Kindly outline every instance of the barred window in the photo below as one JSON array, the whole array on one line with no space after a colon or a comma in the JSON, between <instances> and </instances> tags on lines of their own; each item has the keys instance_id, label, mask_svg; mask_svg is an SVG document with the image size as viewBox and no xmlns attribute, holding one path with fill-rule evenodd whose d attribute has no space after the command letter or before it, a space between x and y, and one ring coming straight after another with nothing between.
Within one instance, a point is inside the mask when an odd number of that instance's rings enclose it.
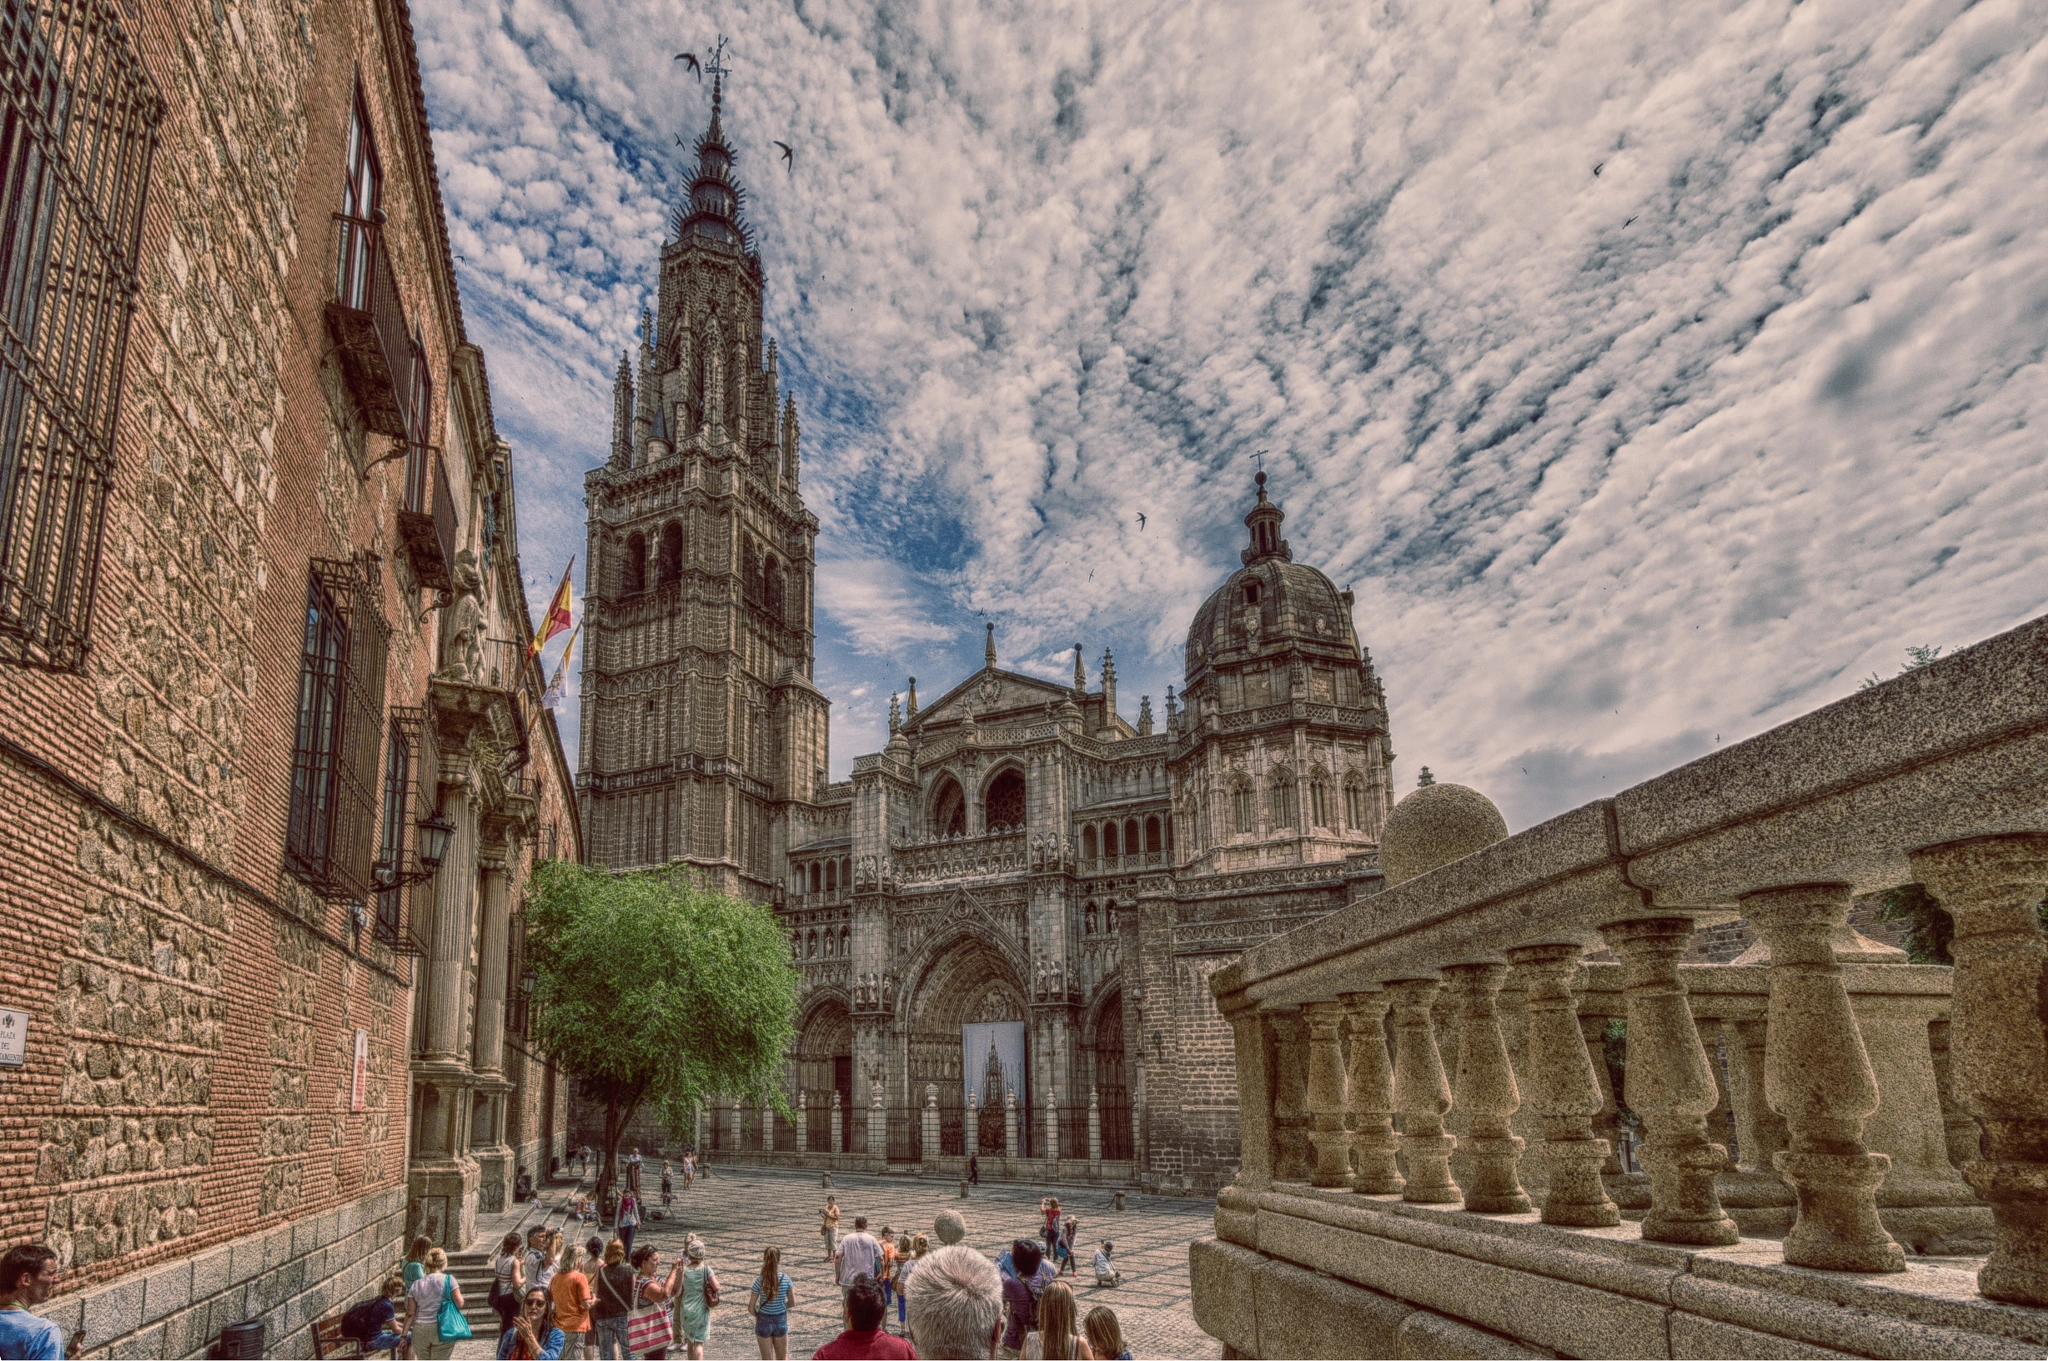
<instances>
[{"instance_id":1,"label":"barred window","mask_svg":"<svg viewBox=\"0 0 2048 1361\"><path fill-rule=\"evenodd\" d=\"M1249 781L1240 777L1231 789L1234 831L1240 835L1257 831L1257 825L1254 792Z\"/></svg>"},{"instance_id":2,"label":"barred window","mask_svg":"<svg viewBox=\"0 0 2048 1361\"><path fill-rule=\"evenodd\" d=\"M1269 796L1271 823L1274 828L1294 828L1297 822L1297 795L1294 775L1287 766L1276 766L1269 780Z\"/></svg>"},{"instance_id":3,"label":"barred window","mask_svg":"<svg viewBox=\"0 0 2048 1361\"><path fill-rule=\"evenodd\" d=\"M427 876L417 861L419 818L433 812L438 779L438 761L432 725L424 706L395 706L391 711L386 750L379 850L375 867L377 885L376 938L398 953L425 953L404 909L410 895Z\"/></svg>"},{"instance_id":4,"label":"barred window","mask_svg":"<svg viewBox=\"0 0 2048 1361\"><path fill-rule=\"evenodd\" d=\"M136 267L146 189L163 105L124 30L112 0L9 0L0 11L0 80L5 102L0 121L0 658L53 669L76 670L86 651L105 501L111 475L126 343L138 288Z\"/></svg>"},{"instance_id":5,"label":"barred window","mask_svg":"<svg viewBox=\"0 0 2048 1361\"><path fill-rule=\"evenodd\" d=\"M341 210L344 220L337 263L337 296L345 306L358 310L370 309L372 280L371 259L375 246L374 227L381 215L381 169L361 87L356 88L346 150L346 173Z\"/></svg>"},{"instance_id":6,"label":"barred window","mask_svg":"<svg viewBox=\"0 0 2048 1361\"><path fill-rule=\"evenodd\" d=\"M367 899L372 889L372 843L377 805L373 794L383 736L381 722L387 637L371 590L351 562L315 560L309 569L285 857L288 870L324 896L343 899Z\"/></svg>"},{"instance_id":7,"label":"barred window","mask_svg":"<svg viewBox=\"0 0 2048 1361\"><path fill-rule=\"evenodd\" d=\"M1361 830L1365 828L1364 798L1365 792L1362 782L1354 775L1345 780L1344 793L1348 826L1353 830Z\"/></svg>"},{"instance_id":8,"label":"barred window","mask_svg":"<svg viewBox=\"0 0 2048 1361\"><path fill-rule=\"evenodd\" d=\"M1319 771L1310 777L1311 827L1332 827L1330 815L1328 778Z\"/></svg>"}]
</instances>

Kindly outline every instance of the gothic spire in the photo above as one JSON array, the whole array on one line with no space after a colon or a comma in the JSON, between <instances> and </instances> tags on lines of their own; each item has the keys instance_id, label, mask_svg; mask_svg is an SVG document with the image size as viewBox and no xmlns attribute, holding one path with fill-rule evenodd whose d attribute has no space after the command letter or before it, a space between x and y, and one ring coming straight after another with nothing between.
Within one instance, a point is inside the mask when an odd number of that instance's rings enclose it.
<instances>
[{"instance_id":1,"label":"gothic spire","mask_svg":"<svg viewBox=\"0 0 2048 1361\"><path fill-rule=\"evenodd\" d=\"M687 202L676 211L674 225L678 241L692 234L738 246L751 253L748 229L740 219L740 209L746 194L731 172L737 155L726 140L722 125L723 74L727 73L722 61L723 38L709 66L714 78L712 116L706 132L695 143L697 164L688 189Z\"/></svg>"},{"instance_id":2,"label":"gothic spire","mask_svg":"<svg viewBox=\"0 0 2048 1361\"><path fill-rule=\"evenodd\" d=\"M1241 561L1246 565L1269 558L1291 561L1291 549L1287 542L1279 537L1279 528L1285 513L1268 498L1266 491L1267 474L1262 470L1256 474L1257 501L1244 520L1250 532L1250 545L1241 552Z\"/></svg>"},{"instance_id":3,"label":"gothic spire","mask_svg":"<svg viewBox=\"0 0 2048 1361\"><path fill-rule=\"evenodd\" d=\"M991 621L986 624L985 663L986 667L991 670L995 669L997 661L997 655L994 637L994 623Z\"/></svg>"}]
</instances>

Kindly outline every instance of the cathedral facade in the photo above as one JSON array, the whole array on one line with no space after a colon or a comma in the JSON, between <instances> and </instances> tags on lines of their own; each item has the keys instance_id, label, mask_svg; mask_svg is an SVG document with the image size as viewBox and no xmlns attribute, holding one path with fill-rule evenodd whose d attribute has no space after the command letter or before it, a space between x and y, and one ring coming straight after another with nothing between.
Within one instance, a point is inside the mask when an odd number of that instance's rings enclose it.
<instances>
[{"instance_id":1,"label":"cathedral facade","mask_svg":"<svg viewBox=\"0 0 2048 1361\"><path fill-rule=\"evenodd\" d=\"M923 706L912 678L884 750L855 758L849 781L829 782L829 701L812 682L816 520L801 501L799 424L762 331L762 267L746 226L714 85L714 115L662 254L658 314L644 319L637 365L620 361L610 459L586 477L590 550L579 791L590 859L619 870L686 864L721 890L775 905L803 980L798 1044L788 1069L789 1114L723 1101L701 1114L696 1143L718 1159L951 1169L976 1152L986 1174L1089 1176L1170 1190L1211 1191L1236 1167L1236 1087L1230 1035L1209 997L1208 978L1248 947L1378 888L1378 833L1391 804L1385 697L1352 625L1352 597L1293 556L1261 473L1238 567L1195 615L1188 633L1184 693L1124 717L1110 651L1090 678L1078 646L1071 686L1003 668L991 624L981 667Z\"/></svg>"}]
</instances>

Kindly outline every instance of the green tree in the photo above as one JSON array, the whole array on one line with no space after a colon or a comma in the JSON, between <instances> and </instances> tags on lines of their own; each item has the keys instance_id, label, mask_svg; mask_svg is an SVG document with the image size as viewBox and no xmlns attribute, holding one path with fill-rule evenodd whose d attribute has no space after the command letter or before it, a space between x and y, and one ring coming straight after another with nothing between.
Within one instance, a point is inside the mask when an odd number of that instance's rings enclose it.
<instances>
[{"instance_id":1,"label":"green tree","mask_svg":"<svg viewBox=\"0 0 2048 1361\"><path fill-rule=\"evenodd\" d=\"M715 1094L782 1103L778 1084L785 1056L793 1046L798 977L790 962L788 940L770 908L711 893L692 875L660 871L621 875L560 860L537 865L527 895L527 956L535 978L530 1019L532 1039L606 1106L600 1185L612 1185L618 1141L627 1124L643 1106L657 1111L675 1137L684 1137L698 1103Z\"/></svg>"},{"instance_id":2,"label":"green tree","mask_svg":"<svg viewBox=\"0 0 2048 1361\"><path fill-rule=\"evenodd\" d=\"M1924 666L1938 659L1943 649L1941 645L1925 646L1910 646L1905 649L1908 660L1901 665L1899 674L1904 674ZM1860 682L1859 689L1867 689L1882 684L1883 678L1874 672Z\"/></svg>"}]
</instances>

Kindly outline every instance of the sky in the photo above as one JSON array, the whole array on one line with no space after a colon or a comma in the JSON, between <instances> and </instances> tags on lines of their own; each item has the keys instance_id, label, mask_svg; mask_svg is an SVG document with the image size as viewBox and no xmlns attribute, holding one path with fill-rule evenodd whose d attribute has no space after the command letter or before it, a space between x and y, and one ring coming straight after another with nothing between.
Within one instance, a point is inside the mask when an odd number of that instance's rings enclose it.
<instances>
[{"instance_id":1,"label":"sky","mask_svg":"<svg viewBox=\"0 0 2048 1361\"><path fill-rule=\"evenodd\" d=\"M725 119L767 279L766 323L803 422L805 500L819 519L816 680L832 699L832 775L884 743L889 695L914 674L927 703L979 667L986 617L1007 667L1052 677L1114 649L1123 716L1181 681L1187 623L1235 567L1262 457L1295 556L1356 591L1355 624L1386 684L1397 790L1421 770L1486 791L1517 830L1807 712L1898 669L1908 646L1967 646L2048 608L2048 366L2048 7L2019 0L1482 3L1083 3L438 0L413 12L469 335L486 353L499 431L514 444L522 567L535 611L584 540L581 476L608 452L611 374L652 294L661 239L709 112L710 88L673 57L728 38Z\"/></svg>"}]
</instances>

